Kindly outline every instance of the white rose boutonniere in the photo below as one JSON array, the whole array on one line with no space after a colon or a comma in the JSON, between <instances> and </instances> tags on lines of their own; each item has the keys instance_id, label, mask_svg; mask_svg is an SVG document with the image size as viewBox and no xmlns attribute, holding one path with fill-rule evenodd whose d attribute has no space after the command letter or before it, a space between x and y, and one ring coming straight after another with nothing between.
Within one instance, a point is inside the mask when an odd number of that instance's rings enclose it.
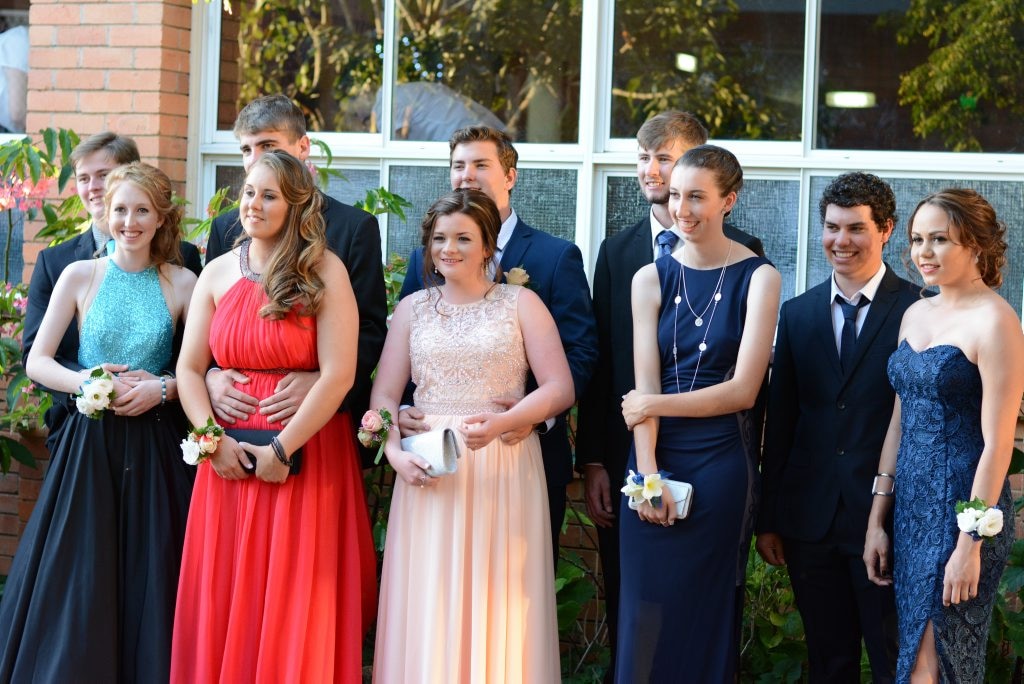
<instances>
[{"instance_id":1,"label":"white rose boutonniere","mask_svg":"<svg viewBox=\"0 0 1024 684\"><path fill-rule=\"evenodd\" d=\"M976 497L969 502L961 501L957 502L955 506L958 528L976 541L982 541L993 538L1002 531L1004 523L1003 511L996 507L989 507L980 498Z\"/></svg>"},{"instance_id":2,"label":"white rose boutonniere","mask_svg":"<svg viewBox=\"0 0 1024 684\"><path fill-rule=\"evenodd\" d=\"M93 419L100 419L104 411L110 407L111 402L114 398L114 389L112 376L101 368L97 367L91 371L90 377L82 383L79 393L75 395L75 403L79 412Z\"/></svg>"},{"instance_id":3,"label":"white rose boutonniere","mask_svg":"<svg viewBox=\"0 0 1024 684\"><path fill-rule=\"evenodd\" d=\"M530 281L530 277L527 271L522 266L518 266L509 269L505 274L506 283L512 285L516 285L524 287L529 287Z\"/></svg>"}]
</instances>

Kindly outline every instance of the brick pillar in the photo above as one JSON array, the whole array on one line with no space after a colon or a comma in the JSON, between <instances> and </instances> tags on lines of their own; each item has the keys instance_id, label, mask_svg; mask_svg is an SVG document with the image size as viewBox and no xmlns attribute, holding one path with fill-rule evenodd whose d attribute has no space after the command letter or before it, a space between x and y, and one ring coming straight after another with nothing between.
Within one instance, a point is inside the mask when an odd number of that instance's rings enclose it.
<instances>
[{"instance_id":1,"label":"brick pillar","mask_svg":"<svg viewBox=\"0 0 1024 684\"><path fill-rule=\"evenodd\" d=\"M47 127L72 129L82 137L107 129L135 138L143 160L162 168L174 182L177 193L184 195L189 84L191 0L167 0L150 2L55 0L32 0L30 11L30 43L27 130L34 132ZM39 225L26 227L26 281L41 245L30 243Z\"/></svg>"}]
</instances>

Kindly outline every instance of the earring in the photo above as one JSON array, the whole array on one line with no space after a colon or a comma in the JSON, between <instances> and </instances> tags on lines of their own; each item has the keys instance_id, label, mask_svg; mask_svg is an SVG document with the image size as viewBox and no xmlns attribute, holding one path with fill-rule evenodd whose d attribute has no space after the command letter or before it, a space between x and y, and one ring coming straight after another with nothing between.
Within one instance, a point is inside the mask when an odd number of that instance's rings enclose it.
<instances>
[{"instance_id":1,"label":"earring","mask_svg":"<svg viewBox=\"0 0 1024 684\"><path fill-rule=\"evenodd\" d=\"M434 274L439 274L439 272L435 265L434 269Z\"/></svg>"}]
</instances>

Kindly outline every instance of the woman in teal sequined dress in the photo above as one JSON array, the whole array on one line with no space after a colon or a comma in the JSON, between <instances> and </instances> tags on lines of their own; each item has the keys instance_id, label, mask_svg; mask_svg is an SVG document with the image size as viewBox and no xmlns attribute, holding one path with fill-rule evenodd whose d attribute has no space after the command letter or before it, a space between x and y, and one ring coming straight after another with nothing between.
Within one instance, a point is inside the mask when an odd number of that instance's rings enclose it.
<instances>
[{"instance_id":1,"label":"woman in teal sequined dress","mask_svg":"<svg viewBox=\"0 0 1024 684\"><path fill-rule=\"evenodd\" d=\"M135 163L115 169L107 178L106 208L117 251L110 257L73 263L60 276L27 363L30 378L56 391L74 393L94 368L102 367L114 376L115 399L98 420L74 412L55 435L51 462L36 505L13 562L0 607L0 682L159 682L168 680L171 631L180 557L194 471L182 461L179 444L188 427L177 401L176 381L164 373L173 366L172 339L185 316L196 277L182 266L179 246L181 210L172 203L170 179L152 166ZM80 327L79 372L62 367L53 357L64 331L76 318Z\"/></svg>"}]
</instances>

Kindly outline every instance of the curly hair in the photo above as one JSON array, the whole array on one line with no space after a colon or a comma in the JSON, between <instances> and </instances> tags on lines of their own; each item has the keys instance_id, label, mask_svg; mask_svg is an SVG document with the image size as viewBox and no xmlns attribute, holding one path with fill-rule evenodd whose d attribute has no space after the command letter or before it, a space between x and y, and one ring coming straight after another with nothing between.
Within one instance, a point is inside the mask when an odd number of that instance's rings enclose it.
<instances>
[{"instance_id":1,"label":"curly hair","mask_svg":"<svg viewBox=\"0 0 1024 684\"><path fill-rule=\"evenodd\" d=\"M146 195L161 222L157 229L150 245L150 255L153 265L158 266L167 263L182 265L183 259L180 246L183 209L172 200L174 196L171 181L165 173L156 167L140 162L133 162L115 168L106 176L104 202L106 215L111 217L111 205L113 196L117 188L124 183L132 183Z\"/></svg>"},{"instance_id":2,"label":"curly hair","mask_svg":"<svg viewBox=\"0 0 1024 684\"><path fill-rule=\"evenodd\" d=\"M890 185L874 174L862 172L850 172L836 177L825 189L819 202L820 221L824 222L828 204L846 208L865 205L870 207L872 218L879 232L885 232L890 219L894 226L897 221L895 196Z\"/></svg>"},{"instance_id":3,"label":"curly hair","mask_svg":"<svg viewBox=\"0 0 1024 684\"><path fill-rule=\"evenodd\" d=\"M1006 225L999 219L990 203L975 190L963 188L947 188L929 195L919 202L911 214L907 230L908 240L912 235L914 220L919 209L926 204L934 206L946 213L950 224L958 229L960 245L976 253L979 272L984 283L991 288L999 288L1003 279L1002 269L1007 263L1006 253L1008 246L1005 239Z\"/></svg>"},{"instance_id":4,"label":"curly hair","mask_svg":"<svg viewBox=\"0 0 1024 684\"><path fill-rule=\"evenodd\" d=\"M271 150L264 153L250 168L248 176L262 165L270 169L278 182L282 197L289 206L277 241L263 269L262 282L268 301L259 311L261 318L280 319L297 307L299 315L310 316L317 314L322 303L324 283L316 270L326 248L325 221L323 215L324 198L314 183L312 175L302 161L281 150ZM249 237L243 233L239 241L243 241Z\"/></svg>"},{"instance_id":5,"label":"curly hair","mask_svg":"<svg viewBox=\"0 0 1024 684\"><path fill-rule=\"evenodd\" d=\"M472 219L480 229L485 254L489 258L493 256L497 249L497 238L501 225L500 215L494 201L479 189L459 188L437 199L428 210L421 224L421 242L424 248L422 281L427 287L439 285L441 280L435 275L435 268L430 249L434 228L439 217L460 213ZM495 281L500 281L502 274L498 265Z\"/></svg>"}]
</instances>

